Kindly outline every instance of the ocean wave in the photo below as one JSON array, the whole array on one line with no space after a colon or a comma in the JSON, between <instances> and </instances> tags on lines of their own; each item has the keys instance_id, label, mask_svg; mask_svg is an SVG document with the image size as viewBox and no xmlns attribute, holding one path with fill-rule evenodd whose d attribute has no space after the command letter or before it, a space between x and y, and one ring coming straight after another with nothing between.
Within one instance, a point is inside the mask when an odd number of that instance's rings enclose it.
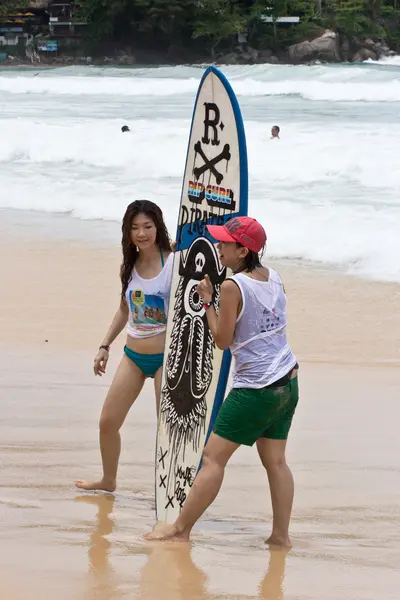
<instances>
[{"instance_id":1,"label":"ocean wave","mask_svg":"<svg viewBox=\"0 0 400 600\"><path fill-rule=\"evenodd\" d=\"M399 70L394 64L301 67L257 65L228 67L224 70L238 95L244 116L249 159L249 214L257 216L267 228L269 256L305 259L345 267L348 271L377 279L400 281L400 237L397 232L400 219L400 126L396 111L390 103L400 101ZM78 219L120 221L127 205L135 198L146 197L163 206L169 230L173 233L176 225L193 102L203 69L188 66L132 70L72 68L26 75L18 71L0 71L0 177L1 181L0 208L69 214ZM281 141L270 141L270 127L277 122L281 127ZM128 121L131 133L121 134L120 127ZM319 104L306 102L302 99L318 100ZM366 102L381 102L378 108Z\"/></svg>"},{"instance_id":2,"label":"ocean wave","mask_svg":"<svg viewBox=\"0 0 400 600\"><path fill-rule=\"evenodd\" d=\"M223 68L229 77L235 92L239 97L266 96L297 96L305 100L339 102L400 102L400 70L376 69L374 64L369 69L364 66L346 66L341 69L323 66L309 67L282 67L259 65L244 67L229 67ZM196 92L202 71L192 67L182 68L176 67L163 70L147 69L124 71L123 76L109 76L105 70L94 73L88 70L89 76L74 75L62 76L58 73L40 72L38 76L32 74L26 75L0 76L0 93L7 95L21 95L103 97L145 97L193 96Z\"/></svg>"},{"instance_id":3,"label":"ocean wave","mask_svg":"<svg viewBox=\"0 0 400 600\"><path fill-rule=\"evenodd\" d=\"M186 154L190 119L165 119L163 115L159 118L137 119L130 122L131 133L121 135L120 128L124 121L118 119L54 120L21 118L0 120L0 136L8 142L0 145L0 165L27 169L62 168L72 172L73 167L108 169L112 173L132 173L136 179L181 177ZM400 125L381 125L378 134L374 123L368 123L361 131L358 124L349 122L338 128L334 122L320 127L316 125L279 122L283 128L281 144L269 141L269 124L246 120L245 125L248 147L250 176L255 185L263 182L267 172L269 182L286 186L289 177L291 186L308 184L313 185L345 182L364 186L369 189L391 190L397 199L400 192L400 171L397 160Z\"/></svg>"}]
</instances>

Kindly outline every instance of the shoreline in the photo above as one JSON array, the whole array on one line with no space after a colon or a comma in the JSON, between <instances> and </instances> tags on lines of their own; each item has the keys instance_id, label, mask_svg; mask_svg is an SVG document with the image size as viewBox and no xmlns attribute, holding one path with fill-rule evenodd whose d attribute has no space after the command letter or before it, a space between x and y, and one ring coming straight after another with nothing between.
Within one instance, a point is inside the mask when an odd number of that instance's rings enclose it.
<instances>
[{"instance_id":1,"label":"shoreline","mask_svg":"<svg viewBox=\"0 0 400 600\"><path fill-rule=\"evenodd\" d=\"M47 345L54 348L96 348L110 322L119 302L120 223L103 221L87 222L69 216L4 210L0 228L1 240L0 272L7 285L2 295L3 310L0 316L0 324L3 334L0 344L21 347L27 344ZM265 262L278 271L284 282L288 299L289 341L298 359L313 363L399 366L400 330L400 283L381 282L349 275L338 269L297 261L280 260L266 254ZM22 298L26 298L26 308L21 308ZM123 341L123 333L118 341Z\"/></svg>"},{"instance_id":2,"label":"shoreline","mask_svg":"<svg viewBox=\"0 0 400 600\"><path fill-rule=\"evenodd\" d=\"M339 51L338 46L339 42L334 32L327 30L322 36L311 41L304 40L278 52L267 49L257 49L247 45L237 47L214 56L208 55L192 54L188 56L181 54L167 58L165 53L128 49L126 54L117 50L114 55L100 54L92 57L83 50L78 54L61 53L56 56L40 54L40 61L32 62L31 58L19 55L8 54L7 58L0 63L0 69L19 68L44 69L67 66L84 66L124 68L140 68L190 66L206 67L213 64L218 67L231 66L274 65L281 66L349 65L368 64L372 61L377 62L396 57L400 55L385 45L374 42L369 38L356 44L353 53Z\"/></svg>"},{"instance_id":3,"label":"shoreline","mask_svg":"<svg viewBox=\"0 0 400 600\"><path fill-rule=\"evenodd\" d=\"M33 242L45 240L51 241L60 236L63 241L72 241L86 245L104 248L104 244L120 247L121 225L120 221L115 219L91 218L82 218L74 215L69 212L53 212L36 209L23 209L0 207L0 234L4 241L7 237L10 241L22 237L26 241ZM266 262L274 263L285 269L291 268L303 270L310 269L316 275L335 277L335 275L375 285L386 285L398 287L400 292L400 281L385 279L377 279L365 273L354 273L349 270L351 267L341 263L322 262L299 258L286 258L271 254L267 250L265 258Z\"/></svg>"},{"instance_id":4,"label":"shoreline","mask_svg":"<svg viewBox=\"0 0 400 600\"><path fill-rule=\"evenodd\" d=\"M128 63L114 59L108 59L108 57L88 61L84 58L77 58L68 56L62 57L44 62L36 63L23 59L9 60L0 63L0 70L25 69L34 70L38 71L64 67L85 67L139 69L146 68L156 68L186 66L205 68L211 65L218 67L267 65L272 66L302 66L306 67L315 66L343 65L354 66L362 64L371 64L379 62L383 64L385 59L398 57L400 54L393 54L388 56L384 56L372 63L368 58L358 61L345 60L329 61L318 59L301 62L279 60L275 56L276 60L267 60L255 62L250 61L242 63L226 62L211 59L207 60L205 58L187 62L177 61L163 62L162 60L156 61L143 61Z\"/></svg>"}]
</instances>

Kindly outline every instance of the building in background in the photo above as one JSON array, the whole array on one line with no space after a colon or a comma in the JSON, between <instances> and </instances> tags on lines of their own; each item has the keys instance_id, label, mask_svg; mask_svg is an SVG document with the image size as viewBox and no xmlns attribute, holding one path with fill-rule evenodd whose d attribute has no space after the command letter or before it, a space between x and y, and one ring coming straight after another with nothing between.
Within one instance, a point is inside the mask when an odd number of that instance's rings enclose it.
<instances>
[{"instance_id":1,"label":"building in background","mask_svg":"<svg viewBox=\"0 0 400 600\"><path fill-rule=\"evenodd\" d=\"M0 6L2 9L0 15L0 47L11 49L17 49L19 45L24 45L29 35L33 36L42 31L48 29L48 13L46 13L48 2L42 3L40 7L36 1L24 8L20 8L15 4L7 10L7 2L0 2Z\"/></svg>"},{"instance_id":2,"label":"building in background","mask_svg":"<svg viewBox=\"0 0 400 600\"><path fill-rule=\"evenodd\" d=\"M62 2L59 0L49 2L49 32L54 37L82 37L85 35L87 28L87 23L82 20L79 15L79 4L75 2Z\"/></svg>"},{"instance_id":3,"label":"building in background","mask_svg":"<svg viewBox=\"0 0 400 600\"><path fill-rule=\"evenodd\" d=\"M57 53L61 46L79 43L79 39L85 37L88 25L79 16L79 5L75 2L67 2L47 0L32 0L27 8L18 8L15 1L11 7L6 0L0 0L0 61L6 60L8 55L17 56L25 56L32 62L38 62L40 54L49 56Z\"/></svg>"}]
</instances>

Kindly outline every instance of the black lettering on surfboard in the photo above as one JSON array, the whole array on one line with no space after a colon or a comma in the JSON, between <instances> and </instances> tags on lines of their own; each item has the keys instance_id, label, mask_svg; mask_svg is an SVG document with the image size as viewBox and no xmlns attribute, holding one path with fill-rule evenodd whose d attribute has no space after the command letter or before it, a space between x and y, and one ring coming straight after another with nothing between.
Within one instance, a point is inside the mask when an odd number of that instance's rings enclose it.
<instances>
[{"instance_id":1,"label":"black lettering on surfboard","mask_svg":"<svg viewBox=\"0 0 400 600\"><path fill-rule=\"evenodd\" d=\"M186 206L182 206L182 207L178 229L177 242L178 244L182 243L184 228L187 224L188 228L186 231L187 234L194 237L197 234L203 235L206 225L209 224L222 225L224 222L224 216L216 213L212 207L211 210L204 210L196 209L196 207L187 208Z\"/></svg>"},{"instance_id":2,"label":"black lettering on surfboard","mask_svg":"<svg viewBox=\"0 0 400 600\"><path fill-rule=\"evenodd\" d=\"M216 103L205 103L204 130L204 136L193 143L194 156L192 170L192 176L188 181L185 176L186 194L190 204L182 203L180 211L177 236L178 246L185 242L185 248L189 245L185 236L191 236L195 237L204 233L207 224L223 224L226 216L235 212L237 208L233 190L227 185L223 185L232 155L230 144L226 142L221 150L215 148L220 142L218 134L223 140L225 128L221 120L221 111ZM201 164L196 164L200 158ZM218 128L222 130L219 135ZM216 140L218 144L213 144Z\"/></svg>"},{"instance_id":3,"label":"black lettering on surfboard","mask_svg":"<svg viewBox=\"0 0 400 600\"><path fill-rule=\"evenodd\" d=\"M182 508L188 494L188 490L192 487L194 478L196 471L196 466L189 467L177 466L175 470L175 474L174 497L180 508Z\"/></svg>"},{"instance_id":4,"label":"black lettering on surfboard","mask_svg":"<svg viewBox=\"0 0 400 600\"><path fill-rule=\"evenodd\" d=\"M165 458L167 455L168 451L167 449L164 453L161 447L160 448L158 460L158 464L161 464L163 471L165 468Z\"/></svg>"},{"instance_id":5,"label":"black lettering on surfboard","mask_svg":"<svg viewBox=\"0 0 400 600\"><path fill-rule=\"evenodd\" d=\"M175 498L179 504L180 508L182 508L187 496L187 495L183 487L181 487L181 482L178 480L175 485Z\"/></svg>"},{"instance_id":6,"label":"black lettering on surfboard","mask_svg":"<svg viewBox=\"0 0 400 600\"><path fill-rule=\"evenodd\" d=\"M159 487L162 488L167 488L166 483L167 475L164 475L164 476L160 474L160 478Z\"/></svg>"},{"instance_id":7,"label":"black lettering on surfboard","mask_svg":"<svg viewBox=\"0 0 400 600\"><path fill-rule=\"evenodd\" d=\"M174 503L173 505L174 498L173 494L172 496L167 495L167 503L165 507L166 510L170 505L173 509L174 507Z\"/></svg>"},{"instance_id":8,"label":"black lettering on surfboard","mask_svg":"<svg viewBox=\"0 0 400 600\"><path fill-rule=\"evenodd\" d=\"M228 171L229 163L232 157L230 144L226 142L220 152L213 148L220 145L219 129L223 138L224 125L221 119L221 112L217 103L204 103L205 114L204 119L204 135L193 144L194 158L192 171L193 177L188 184L187 195L190 202L194 204L201 204L205 198L208 206L217 208L224 211L235 212L234 192L226 186L221 185ZM196 164L199 158L202 164Z\"/></svg>"},{"instance_id":9,"label":"black lettering on surfboard","mask_svg":"<svg viewBox=\"0 0 400 600\"><path fill-rule=\"evenodd\" d=\"M179 465L176 469L175 473L176 479L179 479L183 481L184 486L188 485L188 487L192 487L195 470L195 467L188 467L184 468L180 466Z\"/></svg>"},{"instance_id":10,"label":"black lettering on surfboard","mask_svg":"<svg viewBox=\"0 0 400 600\"><path fill-rule=\"evenodd\" d=\"M208 145L210 143L209 132L210 127L213 133L213 137L211 140L211 145L219 145L218 132L217 127L220 121L220 111L218 106L214 103L204 103L205 110L204 127L204 135L202 138L202 142ZM222 123L221 123L220 127L224 127Z\"/></svg>"}]
</instances>

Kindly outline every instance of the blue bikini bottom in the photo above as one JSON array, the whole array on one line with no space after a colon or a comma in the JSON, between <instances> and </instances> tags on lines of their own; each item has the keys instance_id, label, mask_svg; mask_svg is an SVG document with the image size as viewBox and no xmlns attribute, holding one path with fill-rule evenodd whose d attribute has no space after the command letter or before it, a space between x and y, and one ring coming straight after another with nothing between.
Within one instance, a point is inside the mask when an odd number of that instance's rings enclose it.
<instances>
[{"instance_id":1,"label":"blue bikini bottom","mask_svg":"<svg viewBox=\"0 0 400 600\"><path fill-rule=\"evenodd\" d=\"M163 363L164 355L163 353L157 354L143 354L135 352L130 349L125 345L124 350L127 357L143 372L146 377L154 378L156 373Z\"/></svg>"}]
</instances>

